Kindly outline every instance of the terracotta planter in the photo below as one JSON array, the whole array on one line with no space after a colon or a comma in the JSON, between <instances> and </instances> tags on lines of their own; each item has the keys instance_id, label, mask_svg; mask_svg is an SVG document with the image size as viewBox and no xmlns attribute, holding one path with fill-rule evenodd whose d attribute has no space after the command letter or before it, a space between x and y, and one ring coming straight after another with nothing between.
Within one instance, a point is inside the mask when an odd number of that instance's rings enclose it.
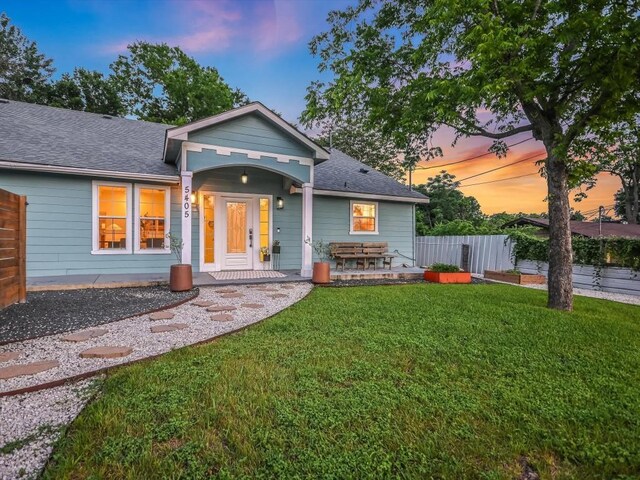
<instances>
[{"instance_id":1,"label":"terracotta planter","mask_svg":"<svg viewBox=\"0 0 640 480\"><path fill-rule=\"evenodd\" d=\"M546 278L544 275L534 274L527 274L496 271L485 271L483 276L487 279L516 284L542 284L546 283Z\"/></svg>"},{"instance_id":2,"label":"terracotta planter","mask_svg":"<svg viewBox=\"0 0 640 480\"><path fill-rule=\"evenodd\" d=\"M330 283L330 264L327 262L314 262L313 269L312 283L316 284L325 284Z\"/></svg>"},{"instance_id":3,"label":"terracotta planter","mask_svg":"<svg viewBox=\"0 0 640 480\"><path fill-rule=\"evenodd\" d=\"M471 283L471 272L456 272L452 273L442 272L437 272L426 270L424 273L424 280L431 282L438 283L449 284L453 283L466 284Z\"/></svg>"},{"instance_id":4,"label":"terracotta planter","mask_svg":"<svg viewBox=\"0 0 640 480\"><path fill-rule=\"evenodd\" d=\"M171 266L170 273L170 279L169 283L171 291L176 292L187 291L193 288L192 273L192 266L188 264L175 264Z\"/></svg>"}]
</instances>

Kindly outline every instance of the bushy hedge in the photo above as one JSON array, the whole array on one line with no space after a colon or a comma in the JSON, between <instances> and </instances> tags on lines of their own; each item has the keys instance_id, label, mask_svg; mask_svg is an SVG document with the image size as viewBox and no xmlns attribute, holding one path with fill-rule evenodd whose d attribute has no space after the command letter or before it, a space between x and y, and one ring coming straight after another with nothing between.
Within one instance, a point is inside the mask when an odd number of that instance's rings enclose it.
<instances>
[{"instance_id":1,"label":"bushy hedge","mask_svg":"<svg viewBox=\"0 0 640 480\"><path fill-rule=\"evenodd\" d=\"M599 266L609 265L630 268L634 270L640 270L640 239L622 238L618 237L608 238L598 238L572 237L572 246L575 264ZM524 260L548 262L548 239L534 236L520 231L514 231L508 235L515 243L513 251L514 261Z\"/></svg>"}]
</instances>

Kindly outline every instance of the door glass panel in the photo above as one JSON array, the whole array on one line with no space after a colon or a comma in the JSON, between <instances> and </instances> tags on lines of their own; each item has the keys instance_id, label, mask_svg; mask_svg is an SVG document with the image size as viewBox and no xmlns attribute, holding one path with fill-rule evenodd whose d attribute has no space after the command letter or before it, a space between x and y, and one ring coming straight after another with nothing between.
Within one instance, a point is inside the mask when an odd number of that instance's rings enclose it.
<instances>
[{"instance_id":1,"label":"door glass panel","mask_svg":"<svg viewBox=\"0 0 640 480\"><path fill-rule=\"evenodd\" d=\"M214 254L215 249L214 248L214 196L210 195L203 195L204 231L204 238L205 246L204 244L205 263L214 263L215 259Z\"/></svg>"},{"instance_id":2,"label":"door glass panel","mask_svg":"<svg viewBox=\"0 0 640 480\"><path fill-rule=\"evenodd\" d=\"M227 210L227 253L246 253L247 248L246 217L247 206L246 202L227 202L226 206Z\"/></svg>"},{"instance_id":3,"label":"door glass panel","mask_svg":"<svg viewBox=\"0 0 640 480\"><path fill-rule=\"evenodd\" d=\"M260 247L270 249L269 234L270 229L269 222L269 198L261 198L259 202L260 208L260 214L259 218L260 220Z\"/></svg>"}]
</instances>

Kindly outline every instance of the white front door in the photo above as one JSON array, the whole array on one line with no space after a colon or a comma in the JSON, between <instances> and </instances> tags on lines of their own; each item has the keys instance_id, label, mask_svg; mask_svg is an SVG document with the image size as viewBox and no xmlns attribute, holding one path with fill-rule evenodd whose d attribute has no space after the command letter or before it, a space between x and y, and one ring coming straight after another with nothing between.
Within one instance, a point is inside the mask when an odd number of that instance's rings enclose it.
<instances>
[{"instance_id":1,"label":"white front door","mask_svg":"<svg viewBox=\"0 0 640 480\"><path fill-rule=\"evenodd\" d=\"M249 270L253 269L254 251L253 245L254 239L252 198L234 198L224 197L223 203L226 231L222 238L223 248L223 269L230 270Z\"/></svg>"}]
</instances>

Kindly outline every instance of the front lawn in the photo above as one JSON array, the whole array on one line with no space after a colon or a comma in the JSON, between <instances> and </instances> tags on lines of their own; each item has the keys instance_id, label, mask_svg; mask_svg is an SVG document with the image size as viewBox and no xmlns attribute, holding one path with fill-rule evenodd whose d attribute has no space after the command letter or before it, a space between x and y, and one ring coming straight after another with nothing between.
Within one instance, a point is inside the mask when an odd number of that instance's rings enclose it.
<instances>
[{"instance_id":1,"label":"front lawn","mask_svg":"<svg viewBox=\"0 0 640 480\"><path fill-rule=\"evenodd\" d=\"M207 345L183 349L160 358L120 369L105 380L102 395L86 408L58 446L44 478L256 478L518 478L526 470L539 472L541 478L636 478L640 469L640 307L578 297L573 314L546 310L544 292L505 285L414 285L315 289L305 300L259 325Z\"/></svg>"}]
</instances>

